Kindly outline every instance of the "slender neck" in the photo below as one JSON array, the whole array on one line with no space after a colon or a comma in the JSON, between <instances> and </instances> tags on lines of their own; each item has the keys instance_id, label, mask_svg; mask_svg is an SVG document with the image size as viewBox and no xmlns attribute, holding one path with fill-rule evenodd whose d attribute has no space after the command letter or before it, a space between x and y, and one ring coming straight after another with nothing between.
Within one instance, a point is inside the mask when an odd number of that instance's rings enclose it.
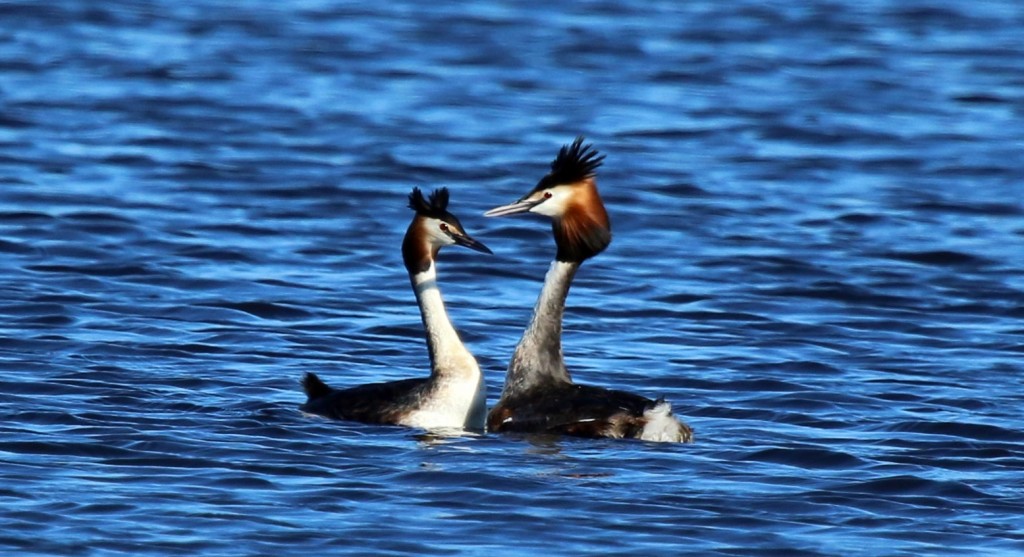
<instances>
[{"instance_id":1,"label":"slender neck","mask_svg":"<svg viewBox=\"0 0 1024 557\"><path fill-rule=\"evenodd\" d=\"M530 322L517 346L508 370L503 396L509 395L552 384L572 384L571 376L565 366L561 346L562 322L566 299L574 276L581 263L577 261L564 261L554 260L548 270Z\"/></svg>"},{"instance_id":2,"label":"slender neck","mask_svg":"<svg viewBox=\"0 0 1024 557\"><path fill-rule=\"evenodd\" d=\"M412 286L416 296L425 330L431 366L431 376L448 375L459 375L469 373L479 373L479 369L473 357L463 344L449 318L438 286L434 262L430 261L423 271L410 275Z\"/></svg>"}]
</instances>

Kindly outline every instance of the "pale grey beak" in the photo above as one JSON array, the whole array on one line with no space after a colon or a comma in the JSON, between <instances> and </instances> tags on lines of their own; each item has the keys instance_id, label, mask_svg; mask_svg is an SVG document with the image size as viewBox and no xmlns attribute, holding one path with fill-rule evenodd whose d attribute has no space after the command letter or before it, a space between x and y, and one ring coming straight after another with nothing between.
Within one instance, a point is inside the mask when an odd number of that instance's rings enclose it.
<instances>
[{"instance_id":1,"label":"pale grey beak","mask_svg":"<svg viewBox=\"0 0 1024 557\"><path fill-rule=\"evenodd\" d=\"M520 200L511 204L500 206L492 209L484 213L484 216L488 217L507 216L529 212L532 208L541 203L543 199L534 201L526 200Z\"/></svg>"}]
</instances>

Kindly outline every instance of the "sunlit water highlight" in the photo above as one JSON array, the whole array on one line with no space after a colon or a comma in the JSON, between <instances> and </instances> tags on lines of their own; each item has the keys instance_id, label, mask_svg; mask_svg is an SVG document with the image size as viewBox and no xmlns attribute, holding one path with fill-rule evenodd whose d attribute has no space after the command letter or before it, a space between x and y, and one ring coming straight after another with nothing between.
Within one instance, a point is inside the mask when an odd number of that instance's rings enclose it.
<instances>
[{"instance_id":1,"label":"sunlit water highlight","mask_svg":"<svg viewBox=\"0 0 1024 557\"><path fill-rule=\"evenodd\" d=\"M0 65L0 552L14 555L605 554L947 555L1024 553L1023 485L1024 251L1024 8L1014 2L585 2L534 10L493 2L446 8L399 2L372 7L340 2L152 2L123 5L66 1L3 3ZM668 398L698 433L694 446L486 435L440 438L412 430L320 421L299 414L298 377L310 369L339 387L425 374L421 328L397 248L409 218L403 199L411 186L450 186L453 212L496 256L451 249L441 254L440 275L451 315L486 371L492 403L553 251L546 222L529 219L483 219L482 211L523 195L543 173L558 146L583 132L608 156L599 181L616 233L611 249L583 266L569 299L564 348L577 380Z\"/></svg>"}]
</instances>

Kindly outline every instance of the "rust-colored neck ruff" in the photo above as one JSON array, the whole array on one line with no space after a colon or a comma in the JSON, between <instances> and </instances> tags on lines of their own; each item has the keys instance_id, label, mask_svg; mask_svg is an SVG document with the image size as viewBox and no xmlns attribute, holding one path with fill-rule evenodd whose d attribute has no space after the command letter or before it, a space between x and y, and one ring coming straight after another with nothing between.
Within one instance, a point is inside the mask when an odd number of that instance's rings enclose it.
<instances>
[{"instance_id":1,"label":"rust-colored neck ruff","mask_svg":"<svg viewBox=\"0 0 1024 557\"><path fill-rule=\"evenodd\" d=\"M610 221L593 179L588 179L577 188L581 188L564 214L553 219L552 228L557 248L556 260L572 262L581 262L600 253L611 243L611 232Z\"/></svg>"},{"instance_id":2,"label":"rust-colored neck ruff","mask_svg":"<svg viewBox=\"0 0 1024 557\"><path fill-rule=\"evenodd\" d=\"M423 217L416 216L411 223L403 239L402 250L403 260L409 274L413 275L426 271L435 259L439 251L439 247L431 245L427 238Z\"/></svg>"}]
</instances>

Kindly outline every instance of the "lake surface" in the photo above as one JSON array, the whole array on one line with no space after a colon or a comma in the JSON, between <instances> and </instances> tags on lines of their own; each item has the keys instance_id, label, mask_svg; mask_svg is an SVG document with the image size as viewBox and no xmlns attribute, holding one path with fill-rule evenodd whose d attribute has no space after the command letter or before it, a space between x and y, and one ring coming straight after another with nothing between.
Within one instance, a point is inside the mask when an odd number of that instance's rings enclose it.
<instances>
[{"instance_id":1,"label":"lake surface","mask_svg":"<svg viewBox=\"0 0 1024 557\"><path fill-rule=\"evenodd\" d=\"M1017 1L803 2L584 1L532 10L508 1L428 9L426 3L145 1L127 4L59 1L0 2L0 552L6 555L583 555L1024 555L1024 6ZM453 248L442 252L439 271L450 314L485 370L492 404L553 252L548 225L539 219L484 219L482 211L518 198L536 184L559 147L583 133L608 157L598 177L616 235L608 251L583 265L569 299L563 347L576 380L668 399L697 433L695 445L493 435L440 438L416 430L324 421L300 415L299 376L312 370L337 387L424 375L427 357L418 315L397 248L411 215L404 200L411 186L451 188L452 210L494 256Z\"/></svg>"}]
</instances>

